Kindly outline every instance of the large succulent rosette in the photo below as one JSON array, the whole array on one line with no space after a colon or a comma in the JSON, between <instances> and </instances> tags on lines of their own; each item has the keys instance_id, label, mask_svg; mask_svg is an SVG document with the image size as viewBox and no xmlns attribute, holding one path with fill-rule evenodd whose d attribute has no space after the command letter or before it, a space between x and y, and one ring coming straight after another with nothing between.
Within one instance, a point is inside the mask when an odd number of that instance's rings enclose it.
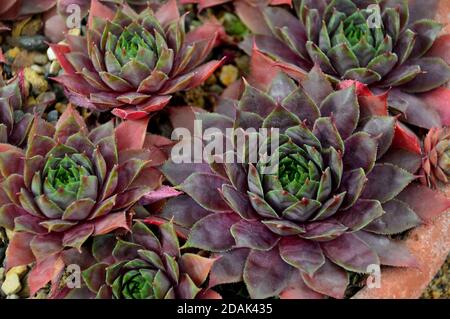
<instances>
[{"instance_id":1,"label":"large succulent rosette","mask_svg":"<svg viewBox=\"0 0 450 319\"><path fill-rule=\"evenodd\" d=\"M24 144L33 121L34 116L41 116L49 104L53 103L56 95L52 92L46 92L35 99L29 100L29 96L24 81L23 73L19 72L17 76L6 82L0 79L0 143L8 143L16 146L20 146Z\"/></svg>"},{"instance_id":2,"label":"large succulent rosette","mask_svg":"<svg viewBox=\"0 0 450 319\"><path fill-rule=\"evenodd\" d=\"M140 221L135 221L130 233L124 238L116 238L112 235L99 236L94 239L92 246L93 263L82 272L84 286L80 289L74 289L67 294L65 298L85 298L94 297L104 299L172 299L221 298L217 293L202 288L216 259L203 257L197 254L181 252L178 239L172 223L167 222L156 227L157 232L152 231L149 227ZM78 256L73 252L65 257L72 262Z\"/></svg>"},{"instance_id":3,"label":"large succulent rosette","mask_svg":"<svg viewBox=\"0 0 450 319\"><path fill-rule=\"evenodd\" d=\"M222 62L213 60L202 64L212 49L216 40L216 33L185 32L184 17L180 17L175 0L170 0L155 12L149 8L138 14L127 6L115 13L97 1L92 1L87 36L67 36L67 45L56 45L52 47L66 73L54 79L63 84L71 101L80 106L99 111L112 110L115 115L127 119L140 119L165 107L174 93L201 85Z\"/></svg>"},{"instance_id":4,"label":"large succulent rosette","mask_svg":"<svg viewBox=\"0 0 450 319\"><path fill-rule=\"evenodd\" d=\"M423 170L423 174L422 179L423 183L431 187L436 187L440 184L446 184L449 182L450 174L450 129L446 127L447 128L434 128L430 130L424 141L424 154L422 170Z\"/></svg>"},{"instance_id":5,"label":"large succulent rosette","mask_svg":"<svg viewBox=\"0 0 450 319\"><path fill-rule=\"evenodd\" d=\"M220 161L217 153L211 163L177 164L171 159L161 168L167 178L185 194L169 200L161 215L183 226L192 227L185 246L211 251L221 257L213 267L209 283L211 287L220 284L244 281L252 299L279 296L287 298L314 298L326 295L342 299L349 282L349 272L368 273L373 265L414 266L416 261L401 242L392 239L387 235L399 234L420 224L421 220L437 214L449 207L449 200L444 196L414 182L415 175L384 159L389 153L395 135L396 118L388 116L375 116L363 111L358 103L356 84L336 92L320 70L314 68L299 87L282 73L275 79L267 93L247 85L239 102L228 101L224 114L197 114L205 133L208 128L220 128L226 136L226 128L242 130L266 128L273 131L262 141L269 146L276 137L280 143L277 149L249 163L248 157L243 164ZM238 153L243 143L226 152ZM252 154L248 143L241 154ZM278 163L275 170L266 170L274 163ZM273 129L279 129L279 136Z\"/></svg>"},{"instance_id":6,"label":"large succulent rosette","mask_svg":"<svg viewBox=\"0 0 450 319\"><path fill-rule=\"evenodd\" d=\"M42 13L48 11L56 5L57 0L41 0L37 1L31 0L3 0L0 4L0 21L9 20L14 20L22 18L30 15Z\"/></svg>"},{"instance_id":7,"label":"large succulent rosette","mask_svg":"<svg viewBox=\"0 0 450 319\"><path fill-rule=\"evenodd\" d=\"M36 262L29 283L32 294L47 283L61 264L60 253L67 248L80 248L87 239L93 236L109 233L117 229L129 229L130 208L145 195L159 187L162 175L153 167L165 158L145 144L147 120L131 123L125 122L116 128L109 122L89 131L80 115L69 107L54 126L42 120L35 120L30 132L27 147L25 151L8 144L0 144L0 169L2 184L0 192L0 226L15 232L6 253L6 264L7 268Z\"/></svg>"},{"instance_id":8,"label":"large succulent rosette","mask_svg":"<svg viewBox=\"0 0 450 319\"><path fill-rule=\"evenodd\" d=\"M399 0L369 0L365 1L341 0L323 0L319 1L297 0L293 3L296 16L284 8L275 7L238 9L241 18L255 34L242 45L249 54L254 46L275 66L284 70L299 79L315 64L319 65L328 75L338 80L355 80L383 90L393 88L389 93L389 103L394 112L403 114L408 112L425 119L409 123L427 129L441 125L441 119L448 122L445 102L448 97L448 90L439 89L450 79L449 62L442 47L448 41L448 37L440 35L442 25L432 20L438 1L427 2ZM418 97L418 93L428 93Z\"/></svg>"}]
</instances>

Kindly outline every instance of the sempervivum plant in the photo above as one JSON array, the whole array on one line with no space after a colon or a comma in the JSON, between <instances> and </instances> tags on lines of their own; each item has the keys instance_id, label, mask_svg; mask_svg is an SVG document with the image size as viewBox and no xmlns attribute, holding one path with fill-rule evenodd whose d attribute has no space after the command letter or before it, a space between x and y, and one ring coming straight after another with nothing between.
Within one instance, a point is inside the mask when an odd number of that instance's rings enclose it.
<instances>
[{"instance_id":1,"label":"sempervivum plant","mask_svg":"<svg viewBox=\"0 0 450 319\"><path fill-rule=\"evenodd\" d=\"M251 298L264 298L274 296L302 298L318 297L322 294L338 298L343 297L348 283L348 272L367 273L370 265L413 266L416 262L402 243L387 236L401 233L420 224L424 213L420 205L426 202L427 208L437 214L449 207L449 199L413 182L417 176L383 159L389 152L394 137L396 121L395 117L370 115L371 106L366 103L364 111L359 107L355 85L336 92L321 71L315 67L299 87L282 73L274 80L267 93L248 85L238 103L230 102L227 115L199 113L198 117L205 130L212 127L220 128L226 134L225 128L234 128L236 132L254 128L260 135L259 145L269 145L277 138L279 147L249 162L251 146L245 143L227 152L222 159L218 153L210 163L179 165L170 160L161 168L168 179L186 194L169 200L162 217L173 218L180 224L194 223L185 246L211 251L221 256L211 271L210 286L244 280ZM243 164L227 161L230 152L245 160ZM261 128L279 128L279 134L273 131L265 136ZM242 145L247 145L239 154L249 154L246 158L238 155ZM268 163L277 164L268 170Z\"/></svg>"},{"instance_id":2,"label":"sempervivum plant","mask_svg":"<svg viewBox=\"0 0 450 319\"><path fill-rule=\"evenodd\" d=\"M32 295L52 278L53 270L61 266L60 253L66 248L73 247L79 249L89 237L108 233L117 229L128 229L129 208L151 191L159 187L161 176L152 166L157 165L159 153L150 151L144 144L147 122L123 123L115 129L112 122L101 125L90 131L79 114L69 107L54 126L42 120L35 120L30 132L26 150L15 148L8 144L1 144L0 169L2 184L0 192L0 226L15 232L7 251L7 268L37 262L31 274L29 282Z\"/></svg>"},{"instance_id":3,"label":"sempervivum plant","mask_svg":"<svg viewBox=\"0 0 450 319\"><path fill-rule=\"evenodd\" d=\"M429 132L424 141L424 152L425 156L423 160L423 177L422 179L424 183L429 186L435 187L440 183L446 184L449 182L450 174L450 128L432 128Z\"/></svg>"},{"instance_id":4,"label":"sempervivum plant","mask_svg":"<svg viewBox=\"0 0 450 319\"><path fill-rule=\"evenodd\" d=\"M69 100L80 106L100 111L112 110L115 115L128 119L140 119L163 108L169 101L173 93L198 86L220 65L222 61L212 61L202 64L211 51L216 40L216 33L185 32L184 17L180 17L175 0L170 0L155 12L148 8L137 15L129 6L115 12L93 0L91 5L90 18L86 36L67 36L67 45L57 45L52 47L66 73L55 79L66 87Z\"/></svg>"},{"instance_id":5,"label":"sempervivum plant","mask_svg":"<svg viewBox=\"0 0 450 319\"><path fill-rule=\"evenodd\" d=\"M172 223L167 222L157 227L157 232L153 232L150 228L140 221L136 221L127 237L120 239L110 235L100 236L94 239L92 246L92 254L94 261L82 274L85 285L81 290L76 289L68 293L65 298L72 298L81 296L105 299L175 299L213 298L221 297L216 293L202 288L216 259L203 257L192 253L182 253L179 246L179 242Z\"/></svg>"},{"instance_id":6,"label":"sempervivum plant","mask_svg":"<svg viewBox=\"0 0 450 319\"><path fill-rule=\"evenodd\" d=\"M42 115L48 105L54 102L55 96L53 92L44 93L35 100L29 98L28 91L25 85L24 80L23 73L19 72L17 76L6 82L0 79L0 143L8 143L17 146L23 145L26 140L29 131L31 127L35 115L39 116Z\"/></svg>"},{"instance_id":7,"label":"sempervivum plant","mask_svg":"<svg viewBox=\"0 0 450 319\"><path fill-rule=\"evenodd\" d=\"M0 3L0 20L14 20L28 16L34 14L42 13L47 11L56 5L57 0L41 0L37 1L31 0L5 0Z\"/></svg>"},{"instance_id":8,"label":"sempervivum plant","mask_svg":"<svg viewBox=\"0 0 450 319\"><path fill-rule=\"evenodd\" d=\"M253 42L260 51L275 61L277 65L298 78L304 77L304 73L315 64L319 65L327 74L339 80L346 79L356 80L378 88L394 88L390 93L390 106L401 112L412 109L429 117L433 113L434 103L427 105L423 101L413 98L411 94L428 92L440 87L450 79L450 66L439 55L431 54L431 50L442 29L442 25L430 19L419 19L428 15L432 8L424 8L425 4L400 0L370 0L366 1L346 0L324 0L318 1L296 0L293 4L297 17L284 8L274 7L254 8L255 14L240 15L242 19L256 35L243 46L249 51ZM253 18L263 15L265 23L256 23ZM420 123L422 127L431 128L427 123Z\"/></svg>"}]
</instances>

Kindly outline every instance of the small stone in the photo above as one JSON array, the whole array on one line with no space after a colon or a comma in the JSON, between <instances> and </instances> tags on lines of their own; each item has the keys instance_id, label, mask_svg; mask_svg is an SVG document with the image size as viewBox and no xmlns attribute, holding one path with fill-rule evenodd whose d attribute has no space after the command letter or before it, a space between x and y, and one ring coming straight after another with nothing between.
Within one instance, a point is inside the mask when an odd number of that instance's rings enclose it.
<instances>
[{"instance_id":1,"label":"small stone","mask_svg":"<svg viewBox=\"0 0 450 319\"><path fill-rule=\"evenodd\" d=\"M18 293L22 288L20 281L20 279L18 275L14 273L7 273L5 280L2 285L1 288L3 292L7 295L12 295Z\"/></svg>"},{"instance_id":2,"label":"small stone","mask_svg":"<svg viewBox=\"0 0 450 319\"><path fill-rule=\"evenodd\" d=\"M44 67L34 64L31 67L31 69L37 73L42 75L45 74L45 70L46 71Z\"/></svg>"},{"instance_id":3,"label":"small stone","mask_svg":"<svg viewBox=\"0 0 450 319\"><path fill-rule=\"evenodd\" d=\"M238 69L233 65L226 65L222 67L219 78L222 83L226 86L228 86L235 82L237 80L239 73Z\"/></svg>"},{"instance_id":4,"label":"small stone","mask_svg":"<svg viewBox=\"0 0 450 319\"><path fill-rule=\"evenodd\" d=\"M8 299L19 299L19 296L15 294L11 294L13 295L9 295L5 298Z\"/></svg>"},{"instance_id":5,"label":"small stone","mask_svg":"<svg viewBox=\"0 0 450 319\"><path fill-rule=\"evenodd\" d=\"M24 71L25 80L30 84L32 90L35 95L39 95L41 93L45 92L49 89L49 85L48 83L43 76L39 74L34 70L31 68L25 68Z\"/></svg>"},{"instance_id":6,"label":"small stone","mask_svg":"<svg viewBox=\"0 0 450 319\"><path fill-rule=\"evenodd\" d=\"M61 67L58 61L52 61L52 62L49 69L49 74L52 75L57 75L58 73L61 69Z\"/></svg>"},{"instance_id":7,"label":"small stone","mask_svg":"<svg viewBox=\"0 0 450 319\"><path fill-rule=\"evenodd\" d=\"M13 267L8 271L7 276L11 274L17 274L20 278L27 272L28 268L26 265L22 265L14 267Z\"/></svg>"},{"instance_id":8,"label":"small stone","mask_svg":"<svg viewBox=\"0 0 450 319\"><path fill-rule=\"evenodd\" d=\"M14 60L21 51L20 48L17 47L13 47L15 48L10 49L5 53L5 57L9 60Z\"/></svg>"},{"instance_id":9,"label":"small stone","mask_svg":"<svg viewBox=\"0 0 450 319\"><path fill-rule=\"evenodd\" d=\"M20 47L29 51L42 51L40 52L47 50L48 46L46 42L46 38L44 36L40 35L37 35L33 36L22 36L18 38L18 44Z\"/></svg>"},{"instance_id":10,"label":"small stone","mask_svg":"<svg viewBox=\"0 0 450 319\"><path fill-rule=\"evenodd\" d=\"M0 268L0 280L1 282L4 278L5 274L5 268L1 267Z\"/></svg>"},{"instance_id":11,"label":"small stone","mask_svg":"<svg viewBox=\"0 0 450 319\"><path fill-rule=\"evenodd\" d=\"M57 104L56 102L55 109L61 114L66 110L67 106L66 104L58 102Z\"/></svg>"},{"instance_id":12,"label":"small stone","mask_svg":"<svg viewBox=\"0 0 450 319\"><path fill-rule=\"evenodd\" d=\"M34 64L35 63L39 65L44 65L48 63L48 58L46 54L40 53L36 53L33 57Z\"/></svg>"},{"instance_id":13,"label":"small stone","mask_svg":"<svg viewBox=\"0 0 450 319\"><path fill-rule=\"evenodd\" d=\"M48 60L52 61L56 60L56 56L54 52L50 46L47 50L47 54Z\"/></svg>"}]
</instances>

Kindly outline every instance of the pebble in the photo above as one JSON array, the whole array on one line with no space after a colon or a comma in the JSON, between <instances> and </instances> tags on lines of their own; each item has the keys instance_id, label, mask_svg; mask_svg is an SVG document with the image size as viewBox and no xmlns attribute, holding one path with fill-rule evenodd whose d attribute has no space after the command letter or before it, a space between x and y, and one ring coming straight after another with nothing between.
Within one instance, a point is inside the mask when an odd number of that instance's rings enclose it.
<instances>
[{"instance_id":1,"label":"pebble","mask_svg":"<svg viewBox=\"0 0 450 319\"><path fill-rule=\"evenodd\" d=\"M41 74L45 74L45 70L46 71L44 67L34 64L31 67L31 69L37 73L43 75Z\"/></svg>"},{"instance_id":2,"label":"pebble","mask_svg":"<svg viewBox=\"0 0 450 319\"><path fill-rule=\"evenodd\" d=\"M35 95L38 95L49 90L49 85L45 78L37 72L31 68L26 68L25 67L24 72L25 79L31 87L32 90Z\"/></svg>"},{"instance_id":3,"label":"pebble","mask_svg":"<svg viewBox=\"0 0 450 319\"><path fill-rule=\"evenodd\" d=\"M48 59L47 55L42 53L36 53L35 55L34 53L33 59L34 63L38 64L39 65L43 65L47 64L49 60Z\"/></svg>"},{"instance_id":4,"label":"pebble","mask_svg":"<svg viewBox=\"0 0 450 319\"><path fill-rule=\"evenodd\" d=\"M26 273L28 269L27 265L19 265L21 266L12 267L8 272L6 276L7 276L11 274L17 274L20 278Z\"/></svg>"},{"instance_id":5,"label":"pebble","mask_svg":"<svg viewBox=\"0 0 450 319\"><path fill-rule=\"evenodd\" d=\"M80 36L81 34L81 29L77 28L73 28L73 29L68 30L68 34L76 36Z\"/></svg>"},{"instance_id":6,"label":"pebble","mask_svg":"<svg viewBox=\"0 0 450 319\"><path fill-rule=\"evenodd\" d=\"M222 67L219 78L222 83L226 86L230 85L236 81L239 75L239 72L237 68L233 65L226 65Z\"/></svg>"},{"instance_id":7,"label":"pebble","mask_svg":"<svg viewBox=\"0 0 450 319\"><path fill-rule=\"evenodd\" d=\"M22 36L18 38L18 45L24 49L28 50L29 51L40 51L42 52L47 50L48 48L45 37L41 35L37 35L35 36Z\"/></svg>"},{"instance_id":8,"label":"pebble","mask_svg":"<svg viewBox=\"0 0 450 319\"><path fill-rule=\"evenodd\" d=\"M49 74L52 75L57 75L61 69L61 67L58 61L52 61L52 62L49 69Z\"/></svg>"},{"instance_id":9,"label":"pebble","mask_svg":"<svg viewBox=\"0 0 450 319\"><path fill-rule=\"evenodd\" d=\"M12 295L18 293L22 288L19 276L15 273L7 273L6 277L1 287L2 291L7 295Z\"/></svg>"},{"instance_id":10,"label":"pebble","mask_svg":"<svg viewBox=\"0 0 450 319\"><path fill-rule=\"evenodd\" d=\"M10 295L9 295L5 298L8 299L20 299L20 297L18 295L14 294Z\"/></svg>"},{"instance_id":11,"label":"pebble","mask_svg":"<svg viewBox=\"0 0 450 319\"><path fill-rule=\"evenodd\" d=\"M50 46L47 50L47 54L48 60L52 61L56 60L56 56L54 52Z\"/></svg>"},{"instance_id":12,"label":"pebble","mask_svg":"<svg viewBox=\"0 0 450 319\"><path fill-rule=\"evenodd\" d=\"M4 278L5 274L5 268L1 267L0 268L0 280L1 282Z\"/></svg>"},{"instance_id":13,"label":"pebble","mask_svg":"<svg viewBox=\"0 0 450 319\"><path fill-rule=\"evenodd\" d=\"M10 230L6 229L5 229L8 240L11 241L12 238L14 234L14 232Z\"/></svg>"}]
</instances>

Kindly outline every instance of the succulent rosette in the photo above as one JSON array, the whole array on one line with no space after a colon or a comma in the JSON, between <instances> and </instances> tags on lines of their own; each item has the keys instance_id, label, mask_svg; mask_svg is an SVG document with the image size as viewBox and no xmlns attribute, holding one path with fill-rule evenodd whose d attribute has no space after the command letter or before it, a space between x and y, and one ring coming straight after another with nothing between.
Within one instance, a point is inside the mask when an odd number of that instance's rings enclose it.
<instances>
[{"instance_id":1,"label":"succulent rosette","mask_svg":"<svg viewBox=\"0 0 450 319\"><path fill-rule=\"evenodd\" d=\"M124 122L115 129L112 122L101 125L89 131L81 116L69 106L55 126L41 120L36 119L30 131L26 151L1 143L0 169L2 184L0 192L0 226L15 232L6 253L6 265L8 269L15 266L36 262L29 283L32 295L52 278L52 269L57 269L61 264L60 253L67 248L80 248L88 238L112 232L117 229L129 230L130 208L143 197L160 186L161 174L153 167L166 158L156 151L151 151L151 147L145 144L147 120L132 123Z\"/></svg>"},{"instance_id":2,"label":"succulent rosette","mask_svg":"<svg viewBox=\"0 0 450 319\"><path fill-rule=\"evenodd\" d=\"M70 291L64 298L79 298L122 299L180 299L209 298L221 298L218 294L213 291L203 288L212 267L216 259L203 257L197 254L181 252L178 238L172 223L168 222L155 227L155 232L142 222L136 220L130 232L125 238L116 238L112 235L99 236L94 239L92 246L93 262L82 273L84 287ZM69 256L65 256L73 259L74 253Z\"/></svg>"},{"instance_id":3,"label":"succulent rosette","mask_svg":"<svg viewBox=\"0 0 450 319\"><path fill-rule=\"evenodd\" d=\"M450 174L450 129L446 127L447 128L435 128L431 129L425 138L423 147L425 156L423 160L423 167L422 165L423 174L422 181L427 185L431 187L436 187L440 184L446 184L449 182Z\"/></svg>"},{"instance_id":4,"label":"succulent rosette","mask_svg":"<svg viewBox=\"0 0 450 319\"><path fill-rule=\"evenodd\" d=\"M99 111L111 110L117 116L127 119L141 119L163 108L170 101L172 94L198 86L223 62L215 60L202 64L215 44L217 33L185 32L184 17L180 17L175 0L170 0L155 12L148 8L139 14L126 6L114 12L97 1L92 1L89 22L86 36L67 36L67 45L56 45L52 47L66 73L54 79L63 84L70 100L77 105Z\"/></svg>"},{"instance_id":5,"label":"succulent rosette","mask_svg":"<svg viewBox=\"0 0 450 319\"><path fill-rule=\"evenodd\" d=\"M48 11L56 5L57 0L41 0L37 1L31 0L3 0L0 5L0 20L14 20L22 18L30 15L42 13Z\"/></svg>"},{"instance_id":6,"label":"succulent rosette","mask_svg":"<svg viewBox=\"0 0 450 319\"><path fill-rule=\"evenodd\" d=\"M342 299L348 285L350 272L367 273L370 265L415 266L416 261L401 242L388 236L402 233L420 224L422 220L437 215L449 207L450 201L444 196L414 182L418 177L387 160L395 134L396 117L371 115L370 104L359 105L356 84L336 91L319 68L314 68L298 86L287 75L279 74L265 93L247 84L239 102L230 100L224 113L197 113L197 119L202 121L204 132L209 128L219 128L226 137L226 127L252 135L256 130L263 139L258 145L270 145L276 138L279 142L277 148L259 156L255 162L238 154L251 154L251 143L235 144L234 150L226 149L244 162L228 162L217 153L209 163L178 164L170 159L161 169L169 181L186 194L169 199L161 215L191 229L185 247L207 250L221 256L212 269L209 283L211 287L220 284L244 281L251 297L316 298L325 295ZM260 128L267 128L271 133L264 136ZM278 135L272 128L279 128Z\"/></svg>"},{"instance_id":7,"label":"succulent rosette","mask_svg":"<svg viewBox=\"0 0 450 319\"><path fill-rule=\"evenodd\" d=\"M52 92L47 92L37 97L37 99L30 99L24 81L23 73L19 71L19 74L9 81L0 80L0 143L8 143L17 146L22 146L26 141L27 135L33 123L34 116L41 116L49 104L53 103L56 95Z\"/></svg>"},{"instance_id":8,"label":"succulent rosette","mask_svg":"<svg viewBox=\"0 0 450 319\"><path fill-rule=\"evenodd\" d=\"M296 16L287 10L279 7L247 8L240 14L241 18L256 35L243 42L243 47L249 54L253 46L265 55L271 63L299 79L315 64L319 65L326 74L338 80L355 80L379 89L392 89L389 93L389 105L397 113L412 112L426 118L422 121L410 123L427 129L441 126L440 121L431 123L427 118L438 118L447 112L444 106L448 91L435 91L450 80L450 68L444 52L438 48L449 40L446 36L439 37L442 28L441 24L432 20L434 5L419 1L391 0L374 1L332 0L311 1L307 0L297 0L292 3ZM434 101L429 101L425 99L429 94ZM415 96L427 92L427 96Z\"/></svg>"}]
</instances>

